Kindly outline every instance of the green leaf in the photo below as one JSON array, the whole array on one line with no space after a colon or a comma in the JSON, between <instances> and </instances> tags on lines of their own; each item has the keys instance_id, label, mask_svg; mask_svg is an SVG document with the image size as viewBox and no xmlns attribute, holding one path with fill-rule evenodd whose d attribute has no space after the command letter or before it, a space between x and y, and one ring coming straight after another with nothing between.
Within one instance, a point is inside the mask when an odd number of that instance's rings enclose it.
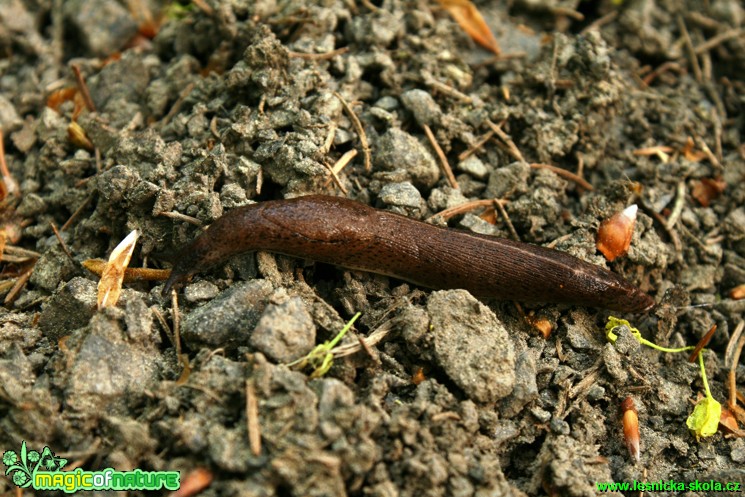
<instances>
[{"instance_id":1,"label":"green leaf","mask_svg":"<svg viewBox=\"0 0 745 497\"><path fill-rule=\"evenodd\" d=\"M327 341L317 346L306 356L299 359L288 364L288 366L296 366L301 369L309 366L314 369L310 376L311 379L322 377L329 371L333 364L334 355L333 350L338 343L351 328L356 320L362 315L359 311L331 341Z\"/></svg>"},{"instance_id":2,"label":"green leaf","mask_svg":"<svg viewBox=\"0 0 745 497\"><path fill-rule=\"evenodd\" d=\"M698 438L711 436L715 434L717 430L721 414L721 404L712 397L704 397L695 407L693 412L688 418L686 423L688 427Z\"/></svg>"},{"instance_id":3,"label":"green leaf","mask_svg":"<svg viewBox=\"0 0 745 497\"><path fill-rule=\"evenodd\" d=\"M632 333L636 337L642 336L638 329L632 327L629 321L624 319L613 317L615 316L609 316L605 327L607 339L612 343L616 343L617 336L616 329L622 326L627 327Z\"/></svg>"},{"instance_id":4,"label":"green leaf","mask_svg":"<svg viewBox=\"0 0 745 497\"><path fill-rule=\"evenodd\" d=\"M4 474L9 475L11 472L19 470L24 472L27 470L23 465L19 464L14 464L7 468L6 473Z\"/></svg>"}]
</instances>

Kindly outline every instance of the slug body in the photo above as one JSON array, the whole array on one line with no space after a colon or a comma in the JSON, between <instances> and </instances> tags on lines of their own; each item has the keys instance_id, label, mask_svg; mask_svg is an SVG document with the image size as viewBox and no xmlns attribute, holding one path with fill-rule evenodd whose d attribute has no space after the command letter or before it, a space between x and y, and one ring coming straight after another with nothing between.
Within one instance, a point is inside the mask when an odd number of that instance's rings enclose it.
<instances>
[{"instance_id":1,"label":"slug body","mask_svg":"<svg viewBox=\"0 0 745 497\"><path fill-rule=\"evenodd\" d=\"M163 290L164 296L175 283L182 282L197 272L245 251L264 250L394 277L429 288L442 289L462 288L479 297L518 301L573 304L630 312L645 312L655 304L651 297L610 271L557 250L459 230L436 227L401 215L379 210L344 198L315 195L286 200L269 201L232 210L220 218L183 250Z\"/></svg>"}]
</instances>

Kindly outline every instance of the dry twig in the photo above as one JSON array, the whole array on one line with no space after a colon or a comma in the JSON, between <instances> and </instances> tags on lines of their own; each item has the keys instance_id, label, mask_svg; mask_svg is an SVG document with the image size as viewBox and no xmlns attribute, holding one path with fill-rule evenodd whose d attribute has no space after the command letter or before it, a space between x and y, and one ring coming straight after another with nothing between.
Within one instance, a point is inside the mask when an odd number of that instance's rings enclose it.
<instances>
[{"instance_id":1,"label":"dry twig","mask_svg":"<svg viewBox=\"0 0 745 497\"><path fill-rule=\"evenodd\" d=\"M357 154L358 153L356 149L351 149L344 154L339 159L332 167L328 167L330 176L324 184L324 187L327 187L333 179L344 193L347 193L346 189L343 186L337 174L342 171Z\"/></svg>"},{"instance_id":2,"label":"dry twig","mask_svg":"<svg viewBox=\"0 0 745 497\"><path fill-rule=\"evenodd\" d=\"M253 455L258 457L261 453L261 439L259 417L259 408L253 379L247 379L245 383L246 405L247 430L250 449Z\"/></svg>"},{"instance_id":3,"label":"dry twig","mask_svg":"<svg viewBox=\"0 0 745 497\"><path fill-rule=\"evenodd\" d=\"M304 53L300 52L288 51L289 57L294 58L298 58L306 60L325 60L330 59L338 55L341 55L349 51L349 47L343 47L324 53Z\"/></svg>"},{"instance_id":4,"label":"dry twig","mask_svg":"<svg viewBox=\"0 0 745 497\"><path fill-rule=\"evenodd\" d=\"M703 82L703 77L698 58L684 20L682 16L677 17L678 26L681 32L696 80L699 83Z\"/></svg>"},{"instance_id":5,"label":"dry twig","mask_svg":"<svg viewBox=\"0 0 745 497\"><path fill-rule=\"evenodd\" d=\"M173 219L183 221L193 225L201 227L203 224L199 219L174 211L170 211L168 212L161 212L157 214L160 216L167 217Z\"/></svg>"},{"instance_id":6,"label":"dry twig","mask_svg":"<svg viewBox=\"0 0 745 497\"><path fill-rule=\"evenodd\" d=\"M367 136L361 122L356 114L343 97L338 92L334 92L334 94L342 104L358 134L365 159L365 167L366 171L370 171L372 169L371 158L371 153Z\"/></svg>"},{"instance_id":7,"label":"dry twig","mask_svg":"<svg viewBox=\"0 0 745 497\"><path fill-rule=\"evenodd\" d=\"M465 151L461 153L458 157L459 161L463 161L482 148L486 142L492 138L495 134L493 130L490 130L482 136L474 145Z\"/></svg>"},{"instance_id":8,"label":"dry twig","mask_svg":"<svg viewBox=\"0 0 745 497\"><path fill-rule=\"evenodd\" d=\"M508 152L517 160L521 162L526 162L523 155L510 136L505 133L501 128L501 124L497 125L490 121L486 121L488 126L492 129L497 136L503 141L508 148Z\"/></svg>"},{"instance_id":9,"label":"dry twig","mask_svg":"<svg viewBox=\"0 0 745 497\"><path fill-rule=\"evenodd\" d=\"M76 64L72 64L71 66L76 82L79 91L83 98L85 105L89 112L96 112L96 107L94 103L90 94L89 89L81 72L80 67Z\"/></svg>"},{"instance_id":10,"label":"dry twig","mask_svg":"<svg viewBox=\"0 0 745 497\"><path fill-rule=\"evenodd\" d=\"M4 147L4 138L2 130L0 128L0 173L2 176L3 181L5 185L6 194L14 195L19 192L19 187L17 183L10 173L7 166ZM0 200L4 200L1 197Z\"/></svg>"},{"instance_id":11,"label":"dry twig","mask_svg":"<svg viewBox=\"0 0 745 497\"><path fill-rule=\"evenodd\" d=\"M88 205L92 199L92 195L89 195L81 205L74 211L70 217L60 229L60 231L66 231L74 221L82 212Z\"/></svg>"},{"instance_id":12,"label":"dry twig","mask_svg":"<svg viewBox=\"0 0 745 497\"><path fill-rule=\"evenodd\" d=\"M490 207L494 205L494 203L506 203L506 200L496 199L483 199L481 200L471 201L443 210L427 219L427 221L437 218L441 218L447 220L454 216L470 212L482 207Z\"/></svg>"},{"instance_id":13,"label":"dry twig","mask_svg":"<svg viewBox=\"0 0 745 497\"><path fill-rule=\"evenodd\" d=\"M730 29L715 36L695 47L693 51L696 55L700 55L723 43L728 40L742 36L745 32L742 28L735 29Z\"/></svg>"},{"instance_id":14,"label":"dry twig","mask_svg":"<svg viewBox=\"0 0 745 497\"><path fill-rule=\"evenodd\" d=\"M737 345L733 347L732 360L729 364L728 387L729 385L729 404L730 408L734 409L737 403L736 371L738 366L739 360L743 347L745 347L745 334L737 340ZM745 326L745 321L740 321L737 326L732 336L735 337L742 334L743 329ZM727 350L730 351L730 345L734 345L734 340L730 340L730 344L728 344ZM725 352L725 358L729 355Z\"/></svg>"},{"instance_id":15,"label":"dry twig","mask_svg":"<svg viewBox=\"0 0 745 497\"><path fill-rule=\"evenodd\" d=\"M534 163L529 166L534 169L547 169L564 178L574 182L586 190L590 191L594 190L593 186L583 178L578 175L567 170L559 167L547 164L540 164Z\"/></svg>"},{"instance_id":16,"label":"dry twig","mask_svg":"<svg viewBox=\"0 0 745 497\"><path fill-rule=\"evenodd\" d=\"M580 34L585 35L589 32L593 30L598 29L607 24L613 21L617 17L619 10L613 10L605 15L597 19L590 24L583 28Z\"/></svg>"},{"instance_id":17,"label":"dry twig","mask_svg":"<svg viewBox=\"0 0 745 497\"><path fill-rule=\"evenodd\" d=\"M66 245L60 234L60 233L55 223L50 221L50 225L61 247L69 259L74 263L76 262L72 254Z\"/></svg>"},{"instance_id":18,"label":"dry twig","mask_svg":"<svg viewBox=\"0 0 745 497\"><path fill-rule=\"evenodd\" d=\"M425 84L430 87L465 104L469 104L473 103L473 98L448 85L437 80L431 75L428 73L423 73L422 76Z\"/></svg>"},{"instance_id":19,"label":"dry twig","mask_svg":"<svg viewBox=\"0 0 745 497\"><path fill-rule=\"evenodd\" d=\"M424 131L427 136L430 143L434 149L439 160L441 168L447 179L451 187L455 189L459 189L459 186L446 157L442 149L436 139L431 129L427 124L423 124Z\"/></svg>"},{"instance_id":20,"label":"dry twig","mask_svg":"<svg viewBox=\"0 0 745 497\"><path fill-rule=\"evenodd\" d=\"M21 274L17 279L15 283L9 292L6 296L4 300L4 305L7 306L11 305L18 297L21 291L24 287L31 275L35 266L35 262L26 267Z\"/></svg>"},{"instance_id":21,"label":"dry twig","mask_svg":"<svg viewBox=\"0 0 745 497\"><path fill-rule=\"evenodd\" d=\"M516 241L521 241L513 225L509 216L501 202L493 202L499 212L505 223L512 238Z\"/></svg>"}]
</instances>

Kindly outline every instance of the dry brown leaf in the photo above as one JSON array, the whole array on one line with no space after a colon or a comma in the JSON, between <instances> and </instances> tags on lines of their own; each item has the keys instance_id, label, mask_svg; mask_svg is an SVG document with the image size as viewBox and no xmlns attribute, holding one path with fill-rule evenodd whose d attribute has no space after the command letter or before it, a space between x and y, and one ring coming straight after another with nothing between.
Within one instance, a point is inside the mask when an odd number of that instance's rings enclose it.
<instances>
[{"instance_id":1,"label":"dry brown leaf","mask_svg":"<svg viewBox=\"0 0 745 497\"><path fill-rule=\"evenodd\" d=\"M109 259L103 270L98 287L98 293L97 300L99 309L115 306L118 301L122 287L125 271L128 265L135 247L138 235L137 230L134 230L113 250Z\"/></svg>"},{"instance_id":2,"label":"dry brown leaf","mask_svg":"<svg viewBox=\"0 0 745 497\"><path fill-rule=\"evenodd\" d=\"M702 206L707 207L710 205L713 200L720 196L726 188L726 183L720 178L704 178L693 182L691 194Z\"/></svg>"},{"instance_id":3,"label":"dry brown leaf","mask_svg":"<svg viewBox=\"0 0 745 497\"><path fill-rule=\"evenodd\" d=\"M464 31L477 43L496 54L500 56L501 50L496 39L478 9L474 6L470 0L438 0L442 7L447 10Z\"/></svg>"},{"instance_id":4,"label":"dry brown leaf","mask_svg":"<svg viewBox=\"0 0 745 497\"><path fill-rule=\"evenodd\" d=\"M492 207L488 207L478 216L483 220L492 225L496 225L498 220L496 210Z\"/></svg>"},{"instance_id":5,"label":"dry brown leaf","mask_svg":"<svg viewBox=\"0 0 745 497\"><path fill-rule=\"evenodd\" d=\"M742 437L743 431L739 429L739 427L736 419L732 412L727 409L723 407L720 416L720 428L722 428L728 432L737 436Z\"/></svg>"},{"instance_id":6,"label":"dry brown leaf","mask_svg":"<svg viewBox=\"0 0 745 497\"><path fill-rule=\"evenodd\" d=\"M57 90L51 93L47 99L46 106L58 112L61 105L66 102L73 100L78 92L76 87L65 87Z\"/></svg>"},{"instance_id":7,"label":"dry brown leaf","mask_svg":"<svg viewBox=\"0 0 745 497\"><path fill-rule=\"evenodd\" d=\"M705 152L699 150L695 150L695 143L692 137L688 137L684 145L681 150L684 157L688 160L692 162L698 162L708 157Z\"/></svg>"}]
</instances>

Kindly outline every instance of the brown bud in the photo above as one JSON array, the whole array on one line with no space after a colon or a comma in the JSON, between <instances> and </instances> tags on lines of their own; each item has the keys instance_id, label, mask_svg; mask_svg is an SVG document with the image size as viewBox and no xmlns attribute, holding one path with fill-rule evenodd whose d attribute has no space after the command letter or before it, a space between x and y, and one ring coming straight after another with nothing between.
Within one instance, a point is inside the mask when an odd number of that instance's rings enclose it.
<instances>
[{"instance_id":1,"label":"brown bud","mask_svg":"<svg viewBox=\"0 0 745 497\"><path fill-rule=\"evenodd\" d=\"M93 151L94 147L81 126L77 122L73 121L69 125L67 130L69 139L71 143L78 147Z\"/></svg>"},{"instance_id":2,"label":"brown bud","mask_svg":"<svg viewBox=\"0 0 745 497\"><path fill-rule=\"evenodd\" d=\"M742 284L730 290L729 294L730 298L734 299L735 300L739 300L745 298L745 284Z\"/></svg>"},{"instance_id":3,"label":"brown bud","mask_svg":"<svg viewBox=\"0 0 745 497\"><path fill-rule=\"evenodd\" d=\"M544 317L527 316L526 318L529 324L535 329L540 332L542 336L546 339L550 337L554 327L554 325L551 321Z\"/></svg>"},{"instance_id":4,"label":"brown bud","mask_svg":"<svg viewBox=\"0 0 745 497\"><path fill-rule=\"evenodd\" d=\"M638 413L633 398L628 397L622 402L623 418L623 423L624 441L631 456L638 462L640 458L640 440L638 418Z\"/></svg>"},{"instance_id":5,"label":"brown bud","mask_svg":"<svg viewBox=\"0 0 745 497\"><path fill-rule=\"evenodd\" d=\"M637 215L637 207L635 204L628 207L621 212L614 215L602 222L598 230L597 237L597 249L610 261L626 254L630 246Z\"/></svg>"},{"instance_id":6,"label":"brown bud","mask_svg":"<svg viewBox=\"0 0 745 497\"><path fill-rule=\"evenodd\" d=\"M426 376L422 367L418 367L412 376L411 380L414 385L417 385L421 383L426 380Z\"/></svg>"},{"instance_id":7,"label":"brown bud","mask_svg":"<svg viewBox=\"0 0 745 497\"><path fill-rule=\"evenodd\" d=\"M214 477L213 473L209 470L205 468L197 467L185 475L182 480L180 488L171 494L171 497L190 497L198 494L210 485Z\"/></svg>"}]
</instances>

